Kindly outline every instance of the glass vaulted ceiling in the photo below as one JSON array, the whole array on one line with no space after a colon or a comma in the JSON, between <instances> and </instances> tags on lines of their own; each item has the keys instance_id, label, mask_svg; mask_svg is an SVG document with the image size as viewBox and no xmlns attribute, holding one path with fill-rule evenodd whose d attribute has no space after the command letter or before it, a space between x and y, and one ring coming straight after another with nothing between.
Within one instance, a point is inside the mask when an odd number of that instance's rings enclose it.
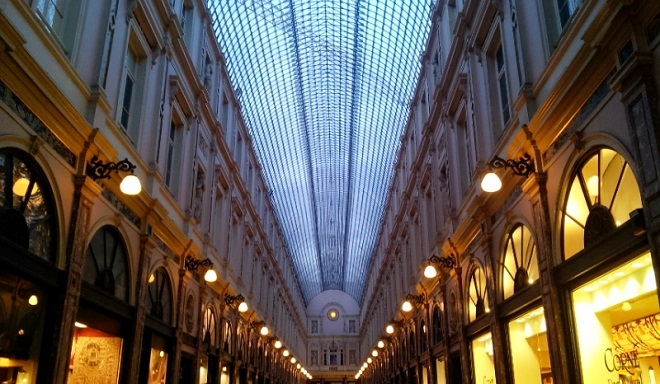
<instances>
[{"instance_id":1,"label":"glass vaulted ceiling","mask_svg":"<svg viewBox=\"0 0 660 384\"><path fill-rule=\"evenodd\" d=\"M213 28L225 56L227 68L267 182L272 200L292 257L300 288L306 303L326 289L342 289L360 304L400 141L407 120L409 105L420 70L420 57L424 50L430 26L431 0L208 0Z\"/></svg>"}]
</instances>

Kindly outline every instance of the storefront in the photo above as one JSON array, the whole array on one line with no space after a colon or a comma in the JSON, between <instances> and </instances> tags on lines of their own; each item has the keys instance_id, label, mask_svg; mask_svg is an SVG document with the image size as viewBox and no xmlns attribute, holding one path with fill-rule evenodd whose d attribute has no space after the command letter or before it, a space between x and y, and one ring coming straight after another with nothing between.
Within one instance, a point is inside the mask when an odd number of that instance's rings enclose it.
<instances>
[{"instance_id":1,"label":"storefront","mask_svg":"<svg viewBox=\"0 0 660 384\"><path fill-rule=\"evenodd\" d=\"M55 206L50 186L41 168L33 157L22 150L11 148L0 148L0 265L0 361L0 382L36 383L37 377L45 376L50 369L48 355L55 341L56 322L44 320L57 318L63 273L55 267L55 259L58 235Z\"/></svg>"}]
</instances>

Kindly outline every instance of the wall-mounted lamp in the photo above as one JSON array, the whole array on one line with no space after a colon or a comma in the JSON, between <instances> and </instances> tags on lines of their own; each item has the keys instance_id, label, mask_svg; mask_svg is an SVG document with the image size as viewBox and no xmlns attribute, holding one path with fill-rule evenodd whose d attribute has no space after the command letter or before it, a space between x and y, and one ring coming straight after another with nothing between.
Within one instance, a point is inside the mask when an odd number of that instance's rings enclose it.
<instances>
[{"instance_id":1,"label":"wall-mounted lamp","mask_svg":"<svg viewBox=\"0 0 660 384\"><path fill-rule=\"evenodd\" d=\"M131 195L136 195L140 193L141 189L141 185L140 181L134 173L136 166L127 159L127 158L118 162L104 162L95 156L91 160L87 167L87 172L88 176L95 180L110 178L112 172L130 172L130 174L124 177L120 185L120 189L124 194Z\"/></svg>"},{"instance_id":2,"label":"wall-mounted lamp","mask_svg":"<svg viewBox=\"0 0 660 384\"><path fill-rule=\"evenodd\" d=\"M225 293L225 297L224 297L226 305L230 306L235 303L237 302L239 303L238 307L238 311L241 312L245 312L249 309L247 304L245 301L244 297L240 294L233 296Z\"/></svg>"},{"instance_id":3,"label":"wall-mounted lamp","mask_svg":"<svg viewBox=\"0 0 660 384\"><path fill-rule=\"evenodd\" d=\"M427 278L433 278L437 276L437 270L434 264L437 264L444 268L449 269L453 269L456 265L456 257L453 255L444 256L440 256L432 255L428 260L428 264L424 271L424 276Z\"/></svg>"},{"instance_id":4,"label":"wall-mounted lamp","mask_svg":"<svg viewBox=\"0 0 660 384\"><path fill-rule=\"evenodd\" d=\"M250 329L255 329L258 327L260 327L260 333L263 337L264 336L268 335L269 331L268 327L266 326L264 321L259 321L257 322L251 322L249 326Z\"/></svg>"},{"instance_id":5,"label":"wall-mounted lamp","mask_svg":"<svg viewBox=\"0 0 660 384\"><path fill-rule=\"evenodd\" d=\"M196 259L189 255L185 259L184 265L186 270L191 271L196 271L200 266L205 267L209 267L207 271L204 276L204 280L207 282L215 282L217 279L217 274L214 270L212 261L208 258L201 260Z\"/></svg>"},{"instance_id":6,"label":"wall-mounted lamp","mask_svg":"<svg viewBox=\"0 0 660 384\"><path fill-rule=\"evenodd\" d=\"M505 168L510 168L515 175L527 177L534 172L534 164L529 154L526 154L517 160L513 159L505 159L495 156L487 165L492 169ZM500 178L491 170L491 172L487 173L482 180L481 185L482 190L486 192L495 192L501 189L502 183Z\"/></svg>"},{"instance_id":7,"label":"wall-mounted lamp","mask_svg":"<svg viewBox=\"0 0 660 384\"><path fill-rule=\"evenodd\" d=\"M408 294L405 299L405 300L402 305L401 309L405 312L410 312L413 308L413 304L415 304L419 305L424 304L424 296L422 295L418 295Z\"/></svg>"},{"instance_id":8,"label":"wall-mounted lamp","mask_svg":"<svg viewBox=\"0 0 660 384\"><path fill-rule=\"evenodd\" d=\"M395 327L402 328L405 324L404 320L392 320L386 327L386 333L389 334L393 334L395 330Z\"/></svg>"}]
</instances>

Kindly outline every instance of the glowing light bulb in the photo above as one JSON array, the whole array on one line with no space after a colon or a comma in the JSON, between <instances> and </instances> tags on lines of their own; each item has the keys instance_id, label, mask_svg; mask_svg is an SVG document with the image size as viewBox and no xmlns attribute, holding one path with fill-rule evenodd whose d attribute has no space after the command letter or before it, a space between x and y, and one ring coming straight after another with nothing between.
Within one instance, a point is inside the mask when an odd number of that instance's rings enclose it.
<instances>
[{"instance_id":1,"label":"glowing light bulb","mask_svg":"<svg viewBox=\"0 0 660 384\"><path fill-rule=\"evenodd\" d=\"M31 295L28 300L28 303L33 306L36 306L38 303L38 297L35 295Z\"/></svg>"},{"instance_id":2,"label":"glowing light bulb","mask_svg":"<svg viewBox=\"0 0 660 384\"><path fill-rule=\"evenodd\" d=\"M204 276L204 280L207 282L213 282L217 281L217 273L213 270L215 269L210 268L205 274Z\"/></svg>"},{"instance_id":3,"label":"glowing light bulb","mask_svg":"<svg viewBox=\"0 0 660 384\"><path fill-rule=\"evenodd\" d=\"M249 310L248 306L246 302L241 302L238 307L238 311L241 312L245 312Z\"/></svg>"},{"instance_id":4,"label":"glowing light bulb","mask_svg":"<svg viewBox=\"0 0 660 384\"><path fill-rule=\"evenodd\" d=\"M481 183L481 187L484 192L489 192L489 193L498 191L502 188L502 183L499 177L493 172L489 172L483 178Z\"/></svg>"},{"instance_id":5,"label":"glowing light bulb","mask_svg":"<svg viewBox=\"0 0 660 384\"><path fill-rule=\"evenodd\" d=\"M412 309L412 305L407 299L402 305L401 309L405 312L410 312Z\"/></svg>"},{"instance_id":6,"label":"glowing light bulb","mask_svg":"<svg viewBox=\"0 0 660 384\"><path fill-rule=\"evenodd\" d=\"M140 181L134 174L130 174L125 177L120 184L120 189L124 194L129 195L136 195L140 193L142 188Z\"/></svg>"},{"instance_id":7,"label":"glowing light bulb","mask_svg":"<svg viewBox=\"0 0 660 384\"><path fill-rule=\"evenodd\" d=\"M424 272L424 276L427 278L433 278L437 276L437 271L435 267L433 265L429 264L425 269Z\"/></svg>"}]
</instances>

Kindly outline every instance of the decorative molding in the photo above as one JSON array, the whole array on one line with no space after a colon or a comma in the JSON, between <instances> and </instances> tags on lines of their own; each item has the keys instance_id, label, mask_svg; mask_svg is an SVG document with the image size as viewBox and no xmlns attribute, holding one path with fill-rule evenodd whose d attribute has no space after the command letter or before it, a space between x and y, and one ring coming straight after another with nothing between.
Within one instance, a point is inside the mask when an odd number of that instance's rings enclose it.
<instances>
[{"instance_id":1,"label":"decorative molding","mask_svg":"<svg viewBox=\"0 0 660 384\"><path fill-rule=\"evenodd\" d=\"M77 161L77 157L37 116L30 110L28 106L21 101L4 83L0 81L0 100L26 124L46 143L68 163L71 167L75 167Z\"/></svg>"}]
</instances>

